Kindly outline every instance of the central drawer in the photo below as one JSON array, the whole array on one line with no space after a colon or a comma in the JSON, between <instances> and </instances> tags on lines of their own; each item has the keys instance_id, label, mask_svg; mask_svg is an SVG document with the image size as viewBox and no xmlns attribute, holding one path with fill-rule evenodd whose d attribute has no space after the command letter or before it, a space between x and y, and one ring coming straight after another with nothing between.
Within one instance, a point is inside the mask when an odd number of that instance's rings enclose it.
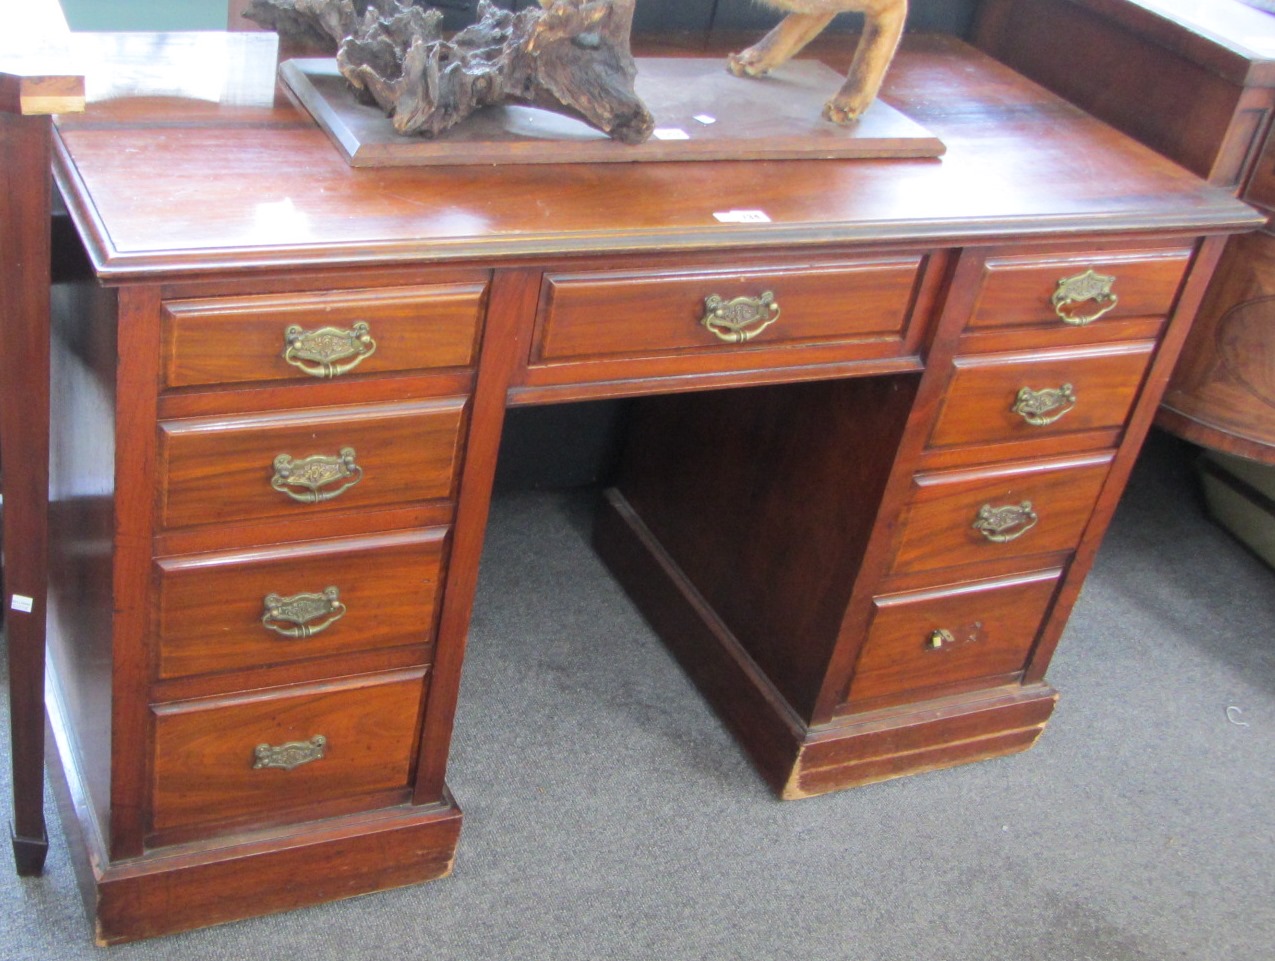
<instances>
[{"instance_id":1,"label":"central drawer","mask_svg":"<svg viewBox=\"0 0 1275 961\"><path fill-rule=\"evenodd\" d=\"M689 353L703 357L773 347L867 344L893 345L894 354L902 351L924 257L912 256L832 259L789 265L761 265L744 268L681 267L658 270L610 270L547 273L544 278L530 362L531 367L588 362L633 360Z\"/></svg>"},{"instance_id":2,"label":"central drawer","mask_svg":"<svg viewBox=\"0 0 1275 961\"><path fill-rule=\"evenodd\" d=\"M166 528L234 522L320 511L368 509L452 497L467 409L465 397L411 403L332 408L162 422L160 426L160 523Z\"/></svg>"}]
</instances>

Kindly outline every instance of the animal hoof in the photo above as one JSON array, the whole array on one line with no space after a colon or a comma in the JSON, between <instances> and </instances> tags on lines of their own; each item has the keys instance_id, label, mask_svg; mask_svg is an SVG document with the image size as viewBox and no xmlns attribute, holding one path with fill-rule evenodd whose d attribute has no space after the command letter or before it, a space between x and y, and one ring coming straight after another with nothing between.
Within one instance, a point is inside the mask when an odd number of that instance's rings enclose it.
<instances>
[{"instance_id":1,"label":"animal hoof","mask_svg":"<svg viewBox=\"0 0 1275 961\"><path fill-rule=\"evenodd\" d=\"M845 125L857 121L868 105L859 105L849 101L835 99L826 103L823 110L823 118L840 125Z\"/></svg>"},{"instance_id":2,"label":"animal hoof","mask_svg":"<svg viewBox=\"0 0 1275 961\"><path fill-rule=\"evenodd\" d=\"M728 69L734 76L762 77L769 72L769 67L765 65L761 58L751 48L738 53L731 54L728 59Z\"/></svg>"}]
</instances>

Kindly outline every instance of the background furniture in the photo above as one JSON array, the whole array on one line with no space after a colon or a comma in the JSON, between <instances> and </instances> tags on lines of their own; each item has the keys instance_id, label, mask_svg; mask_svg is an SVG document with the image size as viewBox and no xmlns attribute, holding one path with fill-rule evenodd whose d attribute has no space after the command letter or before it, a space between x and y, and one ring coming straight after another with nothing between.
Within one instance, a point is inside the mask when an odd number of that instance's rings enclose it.
<instances>
[{"instance_id":1,"label":"background furniture","mask_svg":"<svg viewBox=\"0 0 1275 961\"><path fill-rule=\"evenodd\" d=\"M46 590L49 429L48 398L51 181L49 176L52 115L83 109L84 80L67 70L66 25L55 3L25 6L5 24L11 35L22 38L21 44L0 48L0 345L0 442L7 468L3 477L4 607L13 611L6 624L9 651L14 805L11 840L19 874L39 874L48 849L43 809L45 596Z\"/></svg>"}]
</instances>

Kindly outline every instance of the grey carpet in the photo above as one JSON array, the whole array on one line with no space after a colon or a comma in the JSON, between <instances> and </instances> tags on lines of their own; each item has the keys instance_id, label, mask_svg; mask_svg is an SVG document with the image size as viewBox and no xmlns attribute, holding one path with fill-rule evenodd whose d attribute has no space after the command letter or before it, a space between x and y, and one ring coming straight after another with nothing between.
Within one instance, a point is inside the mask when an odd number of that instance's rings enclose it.
<instances>
[{"instance_id":1,"label":"grey carpet","mask_svg":"<svg viewBox=\"0 0 1275 961\"><path fill-rule=\"evenodd\" d=\"M449 780L467 815L454 876L427 885L111 950L118 959L552 959L898 959L902 961L1259 961L1275 954L1275 575L1201 515L1179 446L1162 438L1143 459L1049 674L1064 696L1042 741L1027 754L798 802L774 801L731 740L587 549L588 502L581 495L517 494L496 505L473 631ZM46 877L21 881L0 864L0 959L51 961L95 957L60 833L56 831Z\"/></svg>"}]
</instances>

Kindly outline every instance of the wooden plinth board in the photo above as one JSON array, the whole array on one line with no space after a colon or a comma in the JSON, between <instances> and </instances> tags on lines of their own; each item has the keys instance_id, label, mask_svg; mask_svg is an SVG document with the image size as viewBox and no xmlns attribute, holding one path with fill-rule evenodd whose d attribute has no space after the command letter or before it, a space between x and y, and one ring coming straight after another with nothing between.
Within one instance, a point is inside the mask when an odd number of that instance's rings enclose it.
<instances>
[{"instance_id":1,"label":"wooden plinth board","mask_svg":"<svg viewBox=\"0 0 1275 961\"><path fill-rule=\"evenodd\" d=\"M936 136L880 99L857 121L844 127L821 119L822 107L845 79L819 61L793 61L763 79L732 77L723 60L696 58L640 58L636 89L656 119L656 136L637 146L620 143L576 120L541 110L515 106L485 108L434 139L400 136L378 107L358 103L331 59L286 60L279 71L286 86L354 167L437 165L850 158L933 158L946 149Z\"/></svg>"},{"instance_id":2,"label":"wooden plinth board","mask_svg":"<svg viewBox=\"0 0 1275 961\"><path fill-rule=\"evenodd\" d=\"M86 908L99 945L124 943L332 901L435 879L450 874L462 823L462 811L447 792L439 804L399 807L329 819L267 832L247 833L213 841L168 847L137 858L111 862L88 797L60 703L56 678L52 669L46 706L49 720L48 763L59 813Z\"/></svg>"},{"instance_id":3,"label":"wooden plinth board","mask_svg":"<svg viewBox=\"0 0 1275 961\"><path fill-rule=\"evenodd\" d=\"M853 715L817 728L809 728L774 689L619 493L608 490L595 523L594 544L601 557L700 689L732 729L764 777L783 799L794 799L1019 752L1034 745L1053 710L1058 694L1045 683L1011 686L904 708Z\"/></svg>"}]
</instances>

